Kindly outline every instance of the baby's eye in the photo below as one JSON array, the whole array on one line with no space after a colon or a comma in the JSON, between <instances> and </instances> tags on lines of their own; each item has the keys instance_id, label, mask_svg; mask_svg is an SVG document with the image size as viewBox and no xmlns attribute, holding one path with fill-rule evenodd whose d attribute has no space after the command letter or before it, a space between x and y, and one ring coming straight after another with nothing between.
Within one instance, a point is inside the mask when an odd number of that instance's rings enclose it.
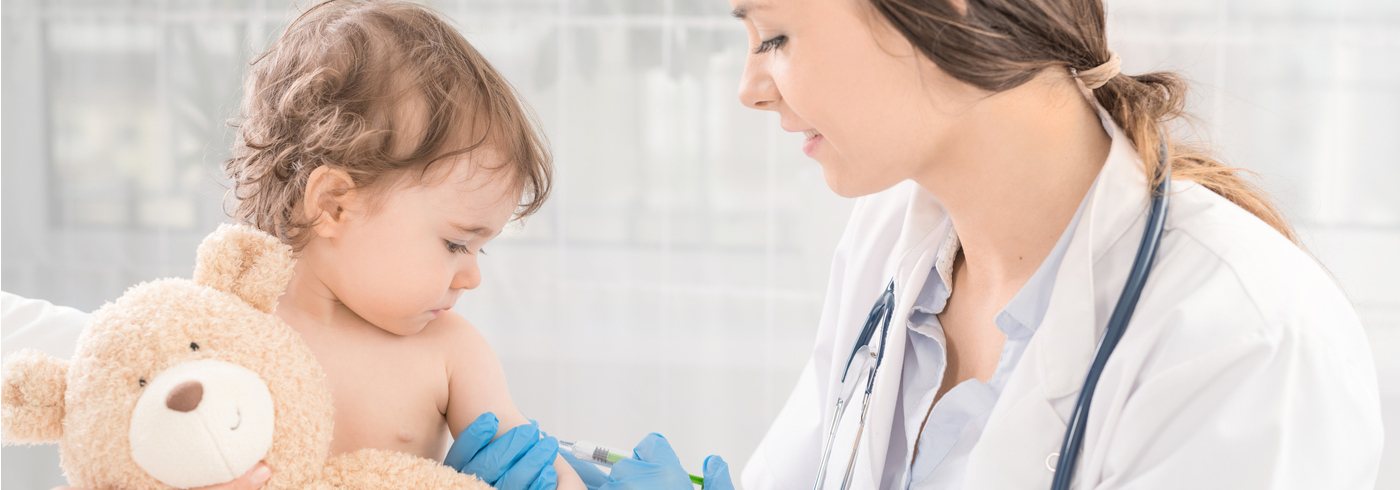
<instances>
[{"instance_id":1,"label":"baby's eye","mask_svg":"<svg viewBox=\"0 0 1400 490\"><path fill-rule=\"evenodd\" d=\"M470 251L466 245L456 243L448 240L443 240L449 252L454 253L470 253Z\"/></svg>"},{"instance_id":2,"label":"baby's eye","mask_svg":"<svg viewBox=\"0 0 1400 490\"><path fill-rule=\"evenodd\" d=\"M147 382L144 378L139 378L138 383L139 387L143 387L144 388L146 386Z\"/></svg>"},{"instance_id":3,"label":"baby's eye","mask_svg":"<svg viewBox=\"0 0 1400 490\"><path fill-rule=\"evenodd\" d=\"M198 351L200 347L197 343L193 342L192 341L189 345L189 346L192 351Z\"/></svg>"}]
</instances>

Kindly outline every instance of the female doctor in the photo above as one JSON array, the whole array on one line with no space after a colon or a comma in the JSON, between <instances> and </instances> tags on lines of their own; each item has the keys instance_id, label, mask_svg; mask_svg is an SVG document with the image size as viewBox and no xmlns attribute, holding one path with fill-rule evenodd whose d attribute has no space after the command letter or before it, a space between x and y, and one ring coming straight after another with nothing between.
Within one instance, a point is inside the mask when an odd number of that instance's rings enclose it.
<instances>
[{"instance_id":1,"label":"female doctor","mask_svg":"<svg viewBox=\"0 0 1400 490\"><path fill-rule=\"evenodd\" d=\"M746 107L778 113L784 130L807 135L802 151L820 163L829 187L842 196L859 198L835 255L814 351L800 381L742 474L745 490L796 489L1051 489L1064 438L1093 357L1144 240L1164 150L1170 173L1164 230L1130 322L1098 379L1072 478L1075 489L1373 489L1382 445L1378 392L1371 352L1353 309L1326 270L1304 250L1270 199L1200 148L1185 145L1160 130L1183 109L1185 81L1169 72L1132 76L1119 73L1120 59L1107 47L1102 0L731 0L751 39L739 96ZM636 451L647 463L616 467L606 488L690 488L665 440L653 434ZM890 326L856 348L862 331L890 286ZM867 411L860 402L871 367L878 363Z\"/></svg>"}]
</instances>

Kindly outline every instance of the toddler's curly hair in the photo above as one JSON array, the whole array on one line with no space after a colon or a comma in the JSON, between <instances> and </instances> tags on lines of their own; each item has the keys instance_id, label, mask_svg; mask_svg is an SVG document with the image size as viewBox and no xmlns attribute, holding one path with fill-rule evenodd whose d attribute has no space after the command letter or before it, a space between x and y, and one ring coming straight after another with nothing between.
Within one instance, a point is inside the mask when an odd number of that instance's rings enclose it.
<instances>
[{"instance_id":1,"label":"toddler's curly hair","mask_svg":"<svg viewBox=\"0 0 1400 490\"><path fill-rule=\"evenodd\" d=\"M232 182L230 192L236 201L231 216L278 237L298 250L310 239L305 230L314 224L302 210L307 179L316 167L327 166L348 172L356 189L372 190L405 175L425 176L431 164L485 147L499 155L504 163L490 171L504 170L522 192L516 219L536 213L551 192L552 160L542 133L512 87L459 32L428 7L400 1L332 0L313 6L293 21L271 48L253 60L245 85L240 117L234 124L240 135L223 169Z\"/></svg>"}]
</instances>

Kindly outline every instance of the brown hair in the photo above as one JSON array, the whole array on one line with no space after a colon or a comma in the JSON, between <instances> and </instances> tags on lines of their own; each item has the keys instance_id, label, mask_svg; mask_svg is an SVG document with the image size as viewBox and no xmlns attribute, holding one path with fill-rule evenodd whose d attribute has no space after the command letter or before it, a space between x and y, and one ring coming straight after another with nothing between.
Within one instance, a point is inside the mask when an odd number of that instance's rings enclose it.
<instances>
[{"instance_id":1,"label":"brown hair","mask_svg":"<svg viewBox=\"0 0 1400 490\"><path fill-rule=\"evenodd\" d=\"M302 206L308 177L317 167L327 166L348 172L356 188L369 189L415 169L422 180L431 164L470 152L486 144L499 153L522 195L516 215L520 219L537 211L551 192L552 164L548 148L534 121L511 86L460 33L427 7L400 1L332 0L313 6L293 21L269 50L254 59L244 89L239 138L223 168L232 181L231 193L237 200L232 216L282 239L299 250L310 237L301 232L315 223L302 217ZM419 102L417 114L404 114L409 102Z\"/></svg>"},{"instance_id":2,"label":"brown hair","mask_svg":"<svg viewBox=\"0 0 1400 490\"><path fill-rule=\"evenodd\" d=\"M966 0L966 13L959 12L951 0L870 0L876 10L937 66L955 78L988 91L999 92L1019 86L1047 68L1088 70L1107 62L1111 56L1107 45L1103 0ZM1291 240L1298 242L1291 226L1266 193L1236 173L1239 169L1223 165L1205 148L1174 141L1170 134L1159 134L1160 124L1183 116L1187 83L1182 77L1167 71L1134 76L1119 74L1092 93L1133 142L1145 164L1149 181L1155 184L1161 177L1158 154L1159 138L1167 138L1172 176L1192 180L1251 212Z\"/></svg>"}]
</instances>

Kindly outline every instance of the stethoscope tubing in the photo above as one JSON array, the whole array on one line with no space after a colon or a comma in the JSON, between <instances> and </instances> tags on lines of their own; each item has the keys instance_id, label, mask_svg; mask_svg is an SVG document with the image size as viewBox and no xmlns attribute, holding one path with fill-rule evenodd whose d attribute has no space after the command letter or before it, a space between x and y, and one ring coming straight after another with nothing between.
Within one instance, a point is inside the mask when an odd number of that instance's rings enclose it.
<instances>
[{"instance_id":1,"label":"stethoscope tubing","mask_svg":"<svg viewBox=\"0 0 1400 490\"><path fill-rule=\"evenodd\" d=\"M1125 333L1152 267L1164 228L1169 201L1168 196L1171 171L1164 134L1159 150L1159 161L1161 165L1161 176L1152 199L1150 213L1138 251L1121 295L1112 313L1072 413L1056 466L1051 490L1069 490L1084 437L1090 406L1100 377L1114 349Z\"/></svg>"}]
</instances>

